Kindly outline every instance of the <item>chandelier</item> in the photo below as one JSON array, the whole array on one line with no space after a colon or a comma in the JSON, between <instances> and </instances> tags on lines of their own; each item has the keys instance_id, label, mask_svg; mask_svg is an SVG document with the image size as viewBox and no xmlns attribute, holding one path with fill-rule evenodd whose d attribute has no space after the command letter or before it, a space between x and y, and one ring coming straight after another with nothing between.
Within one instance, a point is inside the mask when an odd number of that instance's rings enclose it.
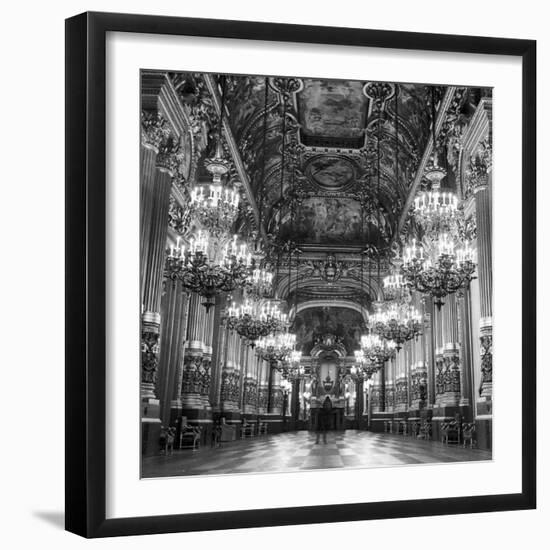
<instances>
[{"instance_id":1,"label":"chandelier","mask_svg":"<svg viewBox=\"0 0 550 550\"><path fill-rule=\"evenodd\" d=\"M472 279L476 267L475 252L471 247L469 241L451 237L448 233L443 233L428 251L413 238L412 245L405 248L403 256L403 264L401 268L403 274L408 283L420 292L431 295L435 303L439 309L443 304L442 298L467 287Z\"/></svg>"},{"instance_id":2,"label":"chandelier","mask_svg":"<svg viewBox=\"0 0 550 550\"><path fill-rule=\"evenodd\" d=\"M305 373L305 367L301 364L302 352L297 350L293 350L287 358L281 363L280 368L283 378L297 379L303 377Z\"/></svg>"},{"instance_id":3,"label":"chandelier","mask_svg":"<svg viewBox=\"0 0 550 550\"><path fill-rule=\"evenodd\" d=\"M214 182L208 186L202 185L196 185L191 191L191 197L190 206L193 213L196 218L211 234L216 235L227 234L231 229L238 213L239 197L239 193L233 188L229 186L223 186L222 183L214 178ZM207 170L213 168L214 164L208 164ZM212 163L217 159L208 159ZM225 159L218 159L222 161Z\"/></svg>"},{"instance_id":4,"label":"chandelier","mask_svg":"<svg viewBox=\"0 0 550 550\"><path fill-rule=\"evenodd\" d=\"M296 342L296 335L288 332L281 332L262 338L257 341L256 348L256 352L258 356L267 361L274 367L281 366L291 355L294 350Z\"/></svg>"},{"instance_id":5,"label":"chandelier","mask_svg":"<svg viewBox=\"0 0 550 550\"><path fill-rule=\"evenodd\" d=\"M363 351L364 350L355 350L354 354L356 364L350 367L350 374L354 377L365 377L368 379L375 373L378 371L380 366L368 360Z\"/></svg>"},{"instance_id":6,"label":"chandelier","mask_svg":"<svg viewBox=\"0 0 550 550\"><path fill-rule=\"evenodd\" d=\"M237 306L234 301L228 309L224 321L229 329L234 330L241 336L246 339L247 344L254 348L258 339L265 337L274 332L282 330L286 323L286 315L280 311L278 305L269 302L265 303L253 302L247 299L243 305Z\"/></svg>"},{"instance_id":7,"label":"chandelier","mask_svg":"<svg viewBox=\"0 0 550 550\"><path fill-rule=\"evenodd\" d=\"M368 360L376 365L381 366L387 361L395 356L397 344L392 340L381 339L380 336L376 334L368 334L366 335L362 335L361 340L361 349L364 355Z\"/></svg>"},{"instance_id":8,"label":"chandelier","mask_svg":"<svg viewBox=\"0 0 550 550\"><path fill-rule=\"evenodd\" d=\"M412 207L413 218L426 234L431 235L436 235L442 232L448 232L457 233L460 220L459 203L457 196L454 192L441 190L441 180L446 176L446 171L437 165L437 156L434 152L434 157L431 164L427 167L424 176L431 184L431 189L419 192L414 199Z\"/></svg>"},{"instance_id":9,"label":"chandelier","mask_svg":"<svg viewBox=\"0 0 550 550\"><path fill-rule=\"evenodd\" d=\"M187 248L177 240L176 246L171 246L165 265L165 276L173 281L179 280L184 288L198 294L204 298L203 304L208 311L215 302L215 296L222 292L229 292L246 284L250 275L251 263L251 256L246 250L246 245L237 243L237 235L228 243L223 246L219 238L214 238L207 232L199 230L197 234L191 237Z\"/></svg>"},{"instance_id":10,"label":"chandelier","mask_svg":"<svg viewBox=\"0 0 550 550\"><path fill-rule=\"evenodd\" d=\"M405 280L402 274L398 272L393 272L383 278L383 293L386 300L404 300L408 295L408 288Z\"/></svg>"},{"instance_id":11,"label":"chandelier","mask_svg":"<svg viewBox=\"0 0 550 550\"><path fill-rule=\"evenodd\" d=\"M257 266L252 269L247 284L247 294L258 300L267 297L271 294L273 278L273 273L265 268Z\"/></svg>"},{"instance_id":12,"label":"chandelier","mask_svg":"<svg viewBox=\"0 0 550 550\"><path fill-rule=\"evenodd\" d=\"M222 140L223 120L225 109L225 76L222 80L222 91L221 104L216 146L214 156L205 160L204 164L206 169L212 177L212 183L208 186L199 183L191 189L191 209L201 225L213 235L221 235L226 234L230 231L238 213L239 199L239 193L231 184L222 184L222 178L230 171L230 162L224 158Z\"/></svg>"},{"instance_id":13,"label":"chandelier","mask_svg":"<svg viewBox=\"0 0 550 550\"><path fill-rule=\"evenodd\" d=\"M372 332L384 339L393 341L396 345L396 350L399 351L404 343L421 334L422 326L422 318L420 314L416 309L405 302L385 302L377 305L375 313L369 315L368 324Z\"/></svg>"}]
</instances>

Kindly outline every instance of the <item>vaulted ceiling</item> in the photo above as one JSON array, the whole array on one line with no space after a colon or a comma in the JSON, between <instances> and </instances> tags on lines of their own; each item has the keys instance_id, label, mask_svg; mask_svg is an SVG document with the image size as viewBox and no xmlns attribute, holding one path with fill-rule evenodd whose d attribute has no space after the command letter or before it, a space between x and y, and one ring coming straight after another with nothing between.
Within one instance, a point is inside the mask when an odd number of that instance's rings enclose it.
<instances>
[{"instance_id":1,"label":"vaulted ceiling","mask_svg":"<svg viewBox=\"0 0 550 550\"><path fill-rule=\"evenodd\" d=\"M418 162L430 133L432 89L428 86L371 82L238 76L227 78L226 102L230 124L249 174L261 212L262 221L269 233L283 240L291 239L306 249L341 249L364 246L368 243L382 245L391 239ZM435 88L436 101L441 97L442 89Z\"/></svg>"},{"instance_id":2,"label":"vaulted ceiling","mask_svg":"<svg viewBox=\"0 0 550 550\"><path fill-rule=\"evenodd\" d=\"M417 84L240 75L176 75L173 80L180 96L201 118L210 117L210 135L204 138L208 144L201 154L206 158L212 154L219 121L217 114L223 109L226 124L245 171L247 191L253 200L256 217L255 235L263 236L264 251L270 256L275 274L275 296L286 299L290 307L319 304L366 308L380 293L381 276L386 273L392 253L391 246L399 237L405 217L404 212L419 181L418 175L431 142L432 122L438 118L440 108L451 123L467 124L481 95L480 89L443 87ZM250 216L244 205L238 227L245 232L251 230ZM197 178L208 182L210 177L199 161ZM453 153L439 146L440 163ZM453 185L453 174L449 171L449 183ZM442 121L441 136L446 131Z\"/></svg>"}]
</instances>

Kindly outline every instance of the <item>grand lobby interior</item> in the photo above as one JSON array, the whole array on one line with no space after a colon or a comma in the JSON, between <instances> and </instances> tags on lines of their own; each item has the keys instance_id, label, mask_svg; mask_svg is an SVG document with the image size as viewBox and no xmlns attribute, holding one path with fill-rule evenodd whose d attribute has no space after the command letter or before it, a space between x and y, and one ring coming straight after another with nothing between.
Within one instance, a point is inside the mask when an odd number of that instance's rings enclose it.
<instances>
[{"instance_id":1,"label":"grand lobby interior","mask_svg":"<svg viewBox=\"0 0 550 550\"><path fill-rule=\"evenodd\" d=\"M141 361L140 367L141 475L148 477L290 471L490 460L492 456L493 386L492 361L492 89L461 86L141 70L140 223Z\"/></svg>"}]
</instances>

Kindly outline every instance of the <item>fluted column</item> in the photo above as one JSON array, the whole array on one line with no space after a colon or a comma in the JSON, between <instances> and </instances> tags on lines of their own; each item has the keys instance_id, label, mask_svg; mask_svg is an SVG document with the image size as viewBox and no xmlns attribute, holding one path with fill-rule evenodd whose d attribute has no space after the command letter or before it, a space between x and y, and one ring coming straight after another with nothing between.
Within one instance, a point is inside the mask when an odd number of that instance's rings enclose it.
<instances>
[{"instance_id":1,"label":"fluted column","mask_svg":"<svg viewBox=\"0 0 550 550\"><path fill-rule=\"evenodd\" d=\"M490 168L485 164L485 172L481 169L477 171L474 188L476 207L477 245L478 263L478 270L481 318L480 323L481 375L481 383L479 389L479 395L480 401L491 401L492 397L492 261L492 223L491 200L491 177Z\"/></svg>"},{"instance_id":2,"label":"fluted column","mask_svg":"<svg viewBox=\"0 0 550 550\"><path fill-rule=\"evenodd\" d=\"M148 266L147 259L149 247L149 235L152 218L152 213L156 190L155 186L156 172L156 160L160 145L169 136L169 128L166 120L157 111L143 111L141 115L141 140L140 163L140 281L144 281L146 270ZM141 303L143 303L144 286L142 283L141 296Z\"/></svg>"},{"instance_id":3,"label":"fluted column","mask_svg":"<svg viewBox=\"0 0 550 550\"><path fill-rule=\"evenodd\" d=\"M188 298L179 281L166 283L166 290L162 300L162 319L158 376L156 387L156 393L160 402L160 416L164 426L171 425L176 419L172 413L172 409L181 409L181 402L179 393L174 395L174 389L180 382L184 343L186 338L187 312Z\"/></svg>"},{"instance_id":4,"label":"fluted column","mask_svg":"<svg viewBox=\"0 0 550 550\"><path fill-rule=\"evenodd\" d=\"M440 403L445 406L458 406L460 401L461 393L460 344L458 320L458 309L457 298L454 294L446 297L444 306L442 307L443 319L443 336L444 340L443 359L443 388L444 392Z\"/></svg>"},{"instance_id":5,"label":"fluted column","mask_svg":"<svg viewBox=\"0 0 550 550\"><path fill-rule=\"evenodd\" d=\"M142 310L141 337L141 399L142 433L142 450L146 455L155 452L158 444L158 432L160 428L159 403L154 392L157 378L158 361L160 346L160 315L164 265L167 236L169 200L171 188L171 181L180 161L179 152L179 144L175 138L170 137L160 144L155 161L156 166L152 193L146 201L151 201L151 212L149 226L143 229L146 235L147 249L143 259L144 267L141 280Z\"/></svg>"}]
</instances>

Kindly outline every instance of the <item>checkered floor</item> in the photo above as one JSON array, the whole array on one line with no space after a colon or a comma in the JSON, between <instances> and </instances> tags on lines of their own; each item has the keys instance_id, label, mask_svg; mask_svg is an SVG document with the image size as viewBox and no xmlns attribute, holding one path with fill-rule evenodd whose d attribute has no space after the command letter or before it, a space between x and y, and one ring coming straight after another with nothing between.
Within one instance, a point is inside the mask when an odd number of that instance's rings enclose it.
<instances>
[{"instance_id":1,"label":"checkered floor","mask_svg":"<svg viewBox=\"0 0 550 550\"><path fill-rule=\"evenodd\" d=\"M166 477L188 475L200 475L291 471L348 467L357 468L389 466L405 464L434 463L491 460L491 452L475 449L464 448L433 441L417 440L399 435L349 430L343 432L328 432L327 443L316 444L316 434L304 431L284 433L222 444L219 448L203 448L197 451L188 450L176 451L167 457L163 455L143 458L143 477Z\"/></svg>"}]
</instances>

